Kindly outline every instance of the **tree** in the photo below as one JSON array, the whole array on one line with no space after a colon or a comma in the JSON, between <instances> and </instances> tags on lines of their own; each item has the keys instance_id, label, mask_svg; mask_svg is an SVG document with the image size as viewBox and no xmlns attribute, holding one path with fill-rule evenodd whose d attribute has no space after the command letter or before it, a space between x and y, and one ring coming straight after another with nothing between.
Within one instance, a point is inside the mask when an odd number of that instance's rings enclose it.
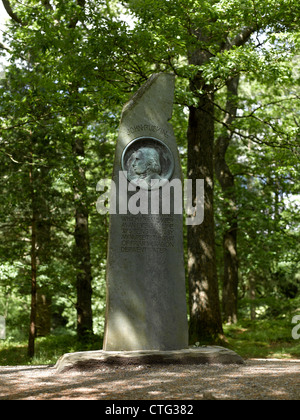
<instances>
[{"instance_id":1,"label":"tree","mask_svg":"<svg viewBox=\"0 0 300 420\"><path fill-rule=\"evenodd\" d=\"M196 105L190 105L187 139L188 145L188 177L195 184L197 179L205 179L204 213L205 211L204 222L200 225L188 226L188 267L189 289L190 315L189 335L191 343L215 340L222 332L222 326L219 301L215 249L214 206L214 166L212 153L214 141L214 121L213 116L214 110L213 102L214 98L212 86L208 85L200 74L191 81L191 90L194 94L200 90L203 92ZM190 58L189 63L198 66L203 65L208 58L207 54L197 50Z\"/></svg>"},{"instance_id":2,"label":"tree","mask_svg":"<svg viewBox=\"0 0 300 420\"><path fill-rule=\"evenodd\" d=\"M242 126L242 121L246 116L247 123L241 133L244 137L233 136L232 144L227 157L233 171L236 185L235 190L238 204L237 209L239 224L238 238L240 259L240 297L248 292L250 300L244 300L250 308L251 319L256 319L256 308L262 303L266 306L270 306L270 311L279 316L278 306L282 309L286 298L282 292L282 283L288 289L296 291L300 289L296 279L297 265L294 258L298 253L298 246L295 241L299 223L296 207L292 198L298 185L297 174L298 169L299 137L296 117L297 101L297 68L293 59L288 60L281 52L280 40L277 38L276 47L277 52L281 57L281 71L276 73L276 78L271 77L267 80L251 77L249 81L243 80L240 91L240 100L246 104L243 114L239 111L233 130L239 130ZM240 158L235 157L236 152Z\"/></svg>"},{"instance_id":3,"label":"tree","mask_svg":"<svg viewBox=\"0 0 300 420\"><path fill-rule=\"evenodd\" d=\"M12 112L10 125L3 109L3 118L5 122L5 133L9 134L14 128L23 127L25 132L29 131L37 142L38 154L34 150L32 166L37 184L43 165L52 171L50 190L54 192L56 188L54 176L60 174L67 182L65 197L68 204L58 203L69 211L72 196L74 215L74 251L70 259L72 265L76 267L77 313L77 330L79 338L83 338L92 333L92 272L90 246L89 220L92 198L88 188L91 181L87 179L87 171L92 171L97 164L86 153L97 134L104 131L98 129L95 121L107 119L122 94L121 85L115 78L115 68L114 56L110 57L114 49L114 40L111 35L113 29L121 32L122 26L113 19L105 5L82 1L68 1L55 4L31 0L29 7L18 4L14 5L7 0L4 4L11 18L11 29L5 49L10 51L12 64L7 70L7 75L17 73L21 76L18 89L23 89L23 98L18 98L10 91L13 106L16 110L23 104L17 113ZM41 249L41 237L37 231L39 222L46 218L40 217L37 210L32 225L34 242L33 249ZM36 317L36 292L39 288L35 274L35 279L32 294L32 326ZM35 191L35 209L41 209L44 198ZM46 145L48 152L56 151L57 161L50 164L50 158L53 154L43 154L42 149ZM5 156L17 161L14 157L16 152L13 148ZM51 220L52 226L57 226L57 213ZM59 221L59 229L68 231ZM32 251L33 259L38 260L38 255ZM97 174L106 171L100 167ZM94 191L99 174L93 184ZM41 135L41 127L46 128Z\"/></svg>"},{"instance_id":4,"label":"tree","mask_svg":"<svg viewBox=\"0 0 300 420\"><path fill-rule=\"evenodd\" d=\"M17 30L21 40L19 47L14 49L14 55L18 58L28 57L23 64L28 67L27 77L24 94L23 103L31 100L29 106L25 107L25 115L20 115L21 119L25 120L24 126L30 126L30 136L41 142L42 138L37 135L38 125L47 124L45 118L55 118L54 106L50 112L48 104L58 99L53 88L59 80L49 79L49 74L42 86L35 83L35 79L42 78L49 69L49 64L51 65L56 58L52 51L51 63L49 63L49 47L43 42L39 46L40 34L36 37L29 24L32 16L25 16L22 21L11 8L9 2L5 2L5 6L14 22L20 26ZM82 165L77 165L84 154L84 144L78 137L77 133L73 133L75 140L73 144L73 155L74 163L72 169L74 174L73 179L75 214L75 244L78 250L74 254L78 266L77 285L78 336L83 337L88 332L92 332L91 293L91 274L89 248L88 217L86 205L83 196L86 192L85 175ZM37 163L35 158L36 148L31 150L30 171L30 179L32 203L31 244L31 269L32 273L31 312L29 343L29 356L34 356L34 340L36 333L37 299L37 276L38 256L37 249L42 250L41 237L38 231L40 225L46 220L45 215L40 216L38 209L42 209L43 197L37 194L37 184L36 169ZM35 26L42 25L54 11L48 2L39 7L34 1L37 10L41 11L40 20L33 15ZM71 16L69 26L69 32L74 31L79 18ZM69 96L77 94L77 89L70 91ZM48 52L47 57L48 63L44 58L45 47ZM50 133L44 132L45 140ZM31 75L34 69L38 74ZM13 40L12 46L16 47ZM76 101L70 98L70 102ZM41 110L45 111L41 116ZM49 155L46 159L49 163ZM45 100L43 104L41 98Z\"/></svg>"},{"instance_id":5,"label":"tree","mask_svg":"<svg viewBox=\"0 0 300 420\"><path fill-rule=\"evenodd\" d=\"M235 182L234 175L226 161L226 153L232 137L232 132L225 126L216 141L215 154L215 169L217 178L221 186L224 195L225 205L224 213L225 222L228 226L223 235L223 251L224 255L223 264L224 269L223 276L223 290L222 297L223 319L228 323L237 323L238 301L238 266L237 243L238 220L237 213L237 200L235 190ZM226 112L224 123L227 127L230 127L237 114L237 99L240 76L238 75L227 81L226 86L227 91Z\"/></svg>"},{"instance_id":6,"label":"tree","mask_svg":"<svg viewBox=\"0 0 300 420\"><path fill-rule=\"evenodd\" d=\"M232 133L230 126L235 117L236 107L233 96L236 96L236 83L240 74L261 71L266 75L271 74L277 66L267 50L261 51L260 35L270 36L283 28L294 31L297 5L284 1L261 2L257 4L251 0L226 2L222 1L190 1L156 2L149 0L145 2L135 1L124 2L136 16L141 40L140 45L148 43L145 57L163 71L171 70L188 81L179 85L181 89L176 96L185 105L189 106L189 119L187 139L188 155L188 177L205 179L205 219L201 226L189 227L188 238L190 297L190 334L192 342L214 340L222 333L222 328L218 300L218 291L216 273L214 218L214 167L213 163L215 152L214 130L216 125L216 120L220 122L225 129L218 139L216 152L218 177L223 189L230 198L231 213L227 217L233 217L232 224L224 237L225 261L224 299L226 303L226 318L236 320L237 287L236 224L235 206L232 192L233 180L225 156ZM217 113L222 104L218 103L217 93L226 85L229 91L224 121L218 120ZM262 64L266 61L260 57L261 53L265 54L268 64L264 69Z\"/></svg>"}]
</instances>

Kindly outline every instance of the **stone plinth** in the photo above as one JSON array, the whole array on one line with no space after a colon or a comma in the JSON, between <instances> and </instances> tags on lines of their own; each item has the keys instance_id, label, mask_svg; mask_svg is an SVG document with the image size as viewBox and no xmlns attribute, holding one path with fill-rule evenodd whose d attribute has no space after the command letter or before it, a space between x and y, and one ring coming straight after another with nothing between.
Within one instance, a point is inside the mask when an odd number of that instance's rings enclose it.
<instances>
[{"instance_id":1,"label":"stone plinth","mask_svg":"<svg viewBox=\"0 0 300 420\"><path fill-rule=\"evenodd\" d=\"M190 348L182 350L166 351L161 351L157 350L151 351L125 351L121 352L105 351L94 351L71 353L63 355L58 361L55 366L58 373L70 370L94 370L103 366L116 365L142 365L165 364L213 364L244 364L243 360L238 354L231 350L218 346L202 346L204 347Z\"/></svg>"}]
</instances>

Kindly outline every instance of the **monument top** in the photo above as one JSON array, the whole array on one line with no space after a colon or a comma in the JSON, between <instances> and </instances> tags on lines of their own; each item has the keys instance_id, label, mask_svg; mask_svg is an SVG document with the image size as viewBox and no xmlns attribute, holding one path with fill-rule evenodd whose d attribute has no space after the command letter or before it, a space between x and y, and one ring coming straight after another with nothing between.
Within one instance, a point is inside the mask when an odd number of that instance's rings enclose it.
<instances>
[{"instance_id":1,"label":"monument top","mask_svg":"<svg viewBox=\"0 0 300 420\"><path fill-rule=\"evenodd\" d=\"M124 106L122 112L123 117L135 107L140 101L143 96L150 92L148 99L149 101L147 109L153 105L157 112L167 113L167 120L171 119L172 115L173 105L174 89L174 85L175 75L168 73L155 73L144 83ZM150 86L155 85L152 87Z\"/></svg>"}]
</instances>

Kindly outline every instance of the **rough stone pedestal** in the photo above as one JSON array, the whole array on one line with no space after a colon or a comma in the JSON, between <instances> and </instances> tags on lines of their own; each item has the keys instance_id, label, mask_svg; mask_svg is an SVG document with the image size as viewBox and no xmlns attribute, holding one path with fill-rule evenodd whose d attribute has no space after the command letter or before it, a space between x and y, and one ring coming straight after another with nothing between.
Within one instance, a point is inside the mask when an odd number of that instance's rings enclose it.
<instances>
[{"instance_id":1,"label":"rough stone pedestal","mask_svg":"<svg viewBox=\"0 0 300 420\"><path fill-rule=\"evenodd\" d=\"M71 353L63 355L58 361L55 366L58 374L69 370L94 370L103 366L116 365L137 365L170 364L209 364L213 365L218 364L244 364L243 360L238 354L231 350L218 346L203 346L203 347L183 349L185 350L163 351L156 350L152 351L124 351L120 352L108 351L94 351Z\"/></svg>"}]
</instances>

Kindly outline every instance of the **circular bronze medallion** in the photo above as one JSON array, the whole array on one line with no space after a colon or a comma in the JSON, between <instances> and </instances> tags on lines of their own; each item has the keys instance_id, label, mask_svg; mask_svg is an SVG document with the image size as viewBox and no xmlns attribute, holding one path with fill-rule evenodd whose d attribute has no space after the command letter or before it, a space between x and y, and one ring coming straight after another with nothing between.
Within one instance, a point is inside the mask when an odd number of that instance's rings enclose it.
<instances>
[{"instance_id":1,"label":"circular bronze medallion","mask_svg":"<svg viewBox=\"0 0 300 420\"><path fill-rule=\"evenodd\" d=\"M130 142L125 148L122 154L122 170L127 172L127 178L129 182L144 189L155 189L164 185L172 176L174 169L174 160L172 152L166 144L160 140L152 137L139 137Z\"/></svg>"}]
</instances>

